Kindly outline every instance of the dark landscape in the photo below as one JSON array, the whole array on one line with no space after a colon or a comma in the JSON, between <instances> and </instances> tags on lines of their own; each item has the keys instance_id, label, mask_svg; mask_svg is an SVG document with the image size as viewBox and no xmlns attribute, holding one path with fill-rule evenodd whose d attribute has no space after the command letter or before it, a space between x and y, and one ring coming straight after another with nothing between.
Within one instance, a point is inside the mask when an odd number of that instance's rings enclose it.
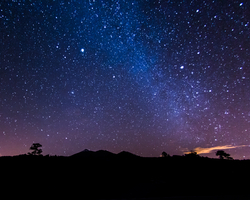
<instances>
[{"instance_id":1,"label":"dark landscape","mask_svg":"<svg viewBox=\"0 0 250 200\"><path fill-rule=\"evenodd\" d=\"M250 199L249 191L250 167L250 0L82 0L0 0L0 183L1 199L53 199L162 200L233 200ZM29 146L31 151L27 153Z\"/></svg>"},{"instance_id":2,"label":"dark landscape","mask_svg":"<svg viewBox=\"0 0 250 200\"><path fill-rule=\"evenodd\" d=\"M10 157L0 157L1 172L4 171L5 187L17 189L18 193L28 194L32 191L39 196L48 196L57 198L61 197L73 199L75 198L88 199L249 199L249 185L248 181L250 177L249 169L250 167L250 160L235 160L213 159L192 154L181 156L155 157L141 157L125 151L115 154L105 150L93 151L86 150L67 157L62 156L22 155Z\"/></svg>"}]
</instances>

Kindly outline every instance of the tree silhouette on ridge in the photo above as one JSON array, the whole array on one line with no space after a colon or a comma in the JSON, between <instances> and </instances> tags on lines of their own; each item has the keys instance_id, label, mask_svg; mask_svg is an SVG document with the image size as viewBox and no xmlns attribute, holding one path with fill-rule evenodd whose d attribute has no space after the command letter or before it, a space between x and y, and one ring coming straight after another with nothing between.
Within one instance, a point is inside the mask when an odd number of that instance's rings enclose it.
<instances>
[{"instance_id":1,"label":"tree silhouette on ridge","mask_svg":"<svg viewBox=\"0 0 250 200\"><path fill-rule=\"evenodd\" d=\"M219 156L220 159L225 159L232 160L233 158L229 156L231 155L222 150L219 150L216 152L216 156Z\"/></svg>"},{"instance_id":2,"label":"tree silhouette on ridge","mask_svg":"<svg viewBox=\"0 0 250 200\"><path fill-rule=\"evenodd\" d=\"M42 154L42 149L38 149L43 146L39 143L33 143L31 147L30 146L30 150L34 150L30 153L30 152L27 154L32 155L42 155L41 152Z\"/></svg>"}]
</instances>

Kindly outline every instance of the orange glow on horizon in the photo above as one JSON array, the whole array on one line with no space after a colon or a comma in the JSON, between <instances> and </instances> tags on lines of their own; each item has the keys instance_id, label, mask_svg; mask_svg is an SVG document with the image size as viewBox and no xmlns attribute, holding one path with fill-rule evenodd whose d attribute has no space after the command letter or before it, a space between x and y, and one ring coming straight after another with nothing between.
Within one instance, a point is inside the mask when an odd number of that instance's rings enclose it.
<instances>
[{"instance_id":1,"label":"orange glow on horizon","mask_svg":"<svg viewBox=\"0 0 250 200\"><path fill-rule=\"evenodd\" d=\"M250 145L239 145L235 146L231 145L225 145L221 146L218 146L205 148L199 147L195 148L194 151L198 153L196 154L206 154L210 153L215 150L231 149L244 147L248 147ZM190 153L190 151L186 151L188 152L183 152L186 154Z\"/></svg>"}]
</instances>

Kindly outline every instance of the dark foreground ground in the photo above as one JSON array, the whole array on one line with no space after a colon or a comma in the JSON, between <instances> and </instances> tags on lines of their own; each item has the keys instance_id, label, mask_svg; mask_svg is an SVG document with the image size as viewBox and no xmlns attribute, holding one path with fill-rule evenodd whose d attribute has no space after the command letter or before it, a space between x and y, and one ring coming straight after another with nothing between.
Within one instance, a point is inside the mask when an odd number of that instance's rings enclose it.
<instances>
[{"instance_id":1,"label":"dark foreground ground","mask_svg":"<svg viewBox=\"0 0 250 200\"><path fill-rule=\"evenodd\" d=\"M250 189L249 185L250 175L250 161L223 160L203 158L176 157L164 158L143 158L127 154L121 155L110 154L107 156L104 151L105 156L90 155L86 156L78 155L70 157L28 156L6 157L0 157L1 183L4 183L0 191L11 190L10 194L15 196L26 195L34 198L39 197L51 198L90 199L139 199L174 200L223 199L227 200L236 199L250 199Z\"/></svg>"}]
</instances>

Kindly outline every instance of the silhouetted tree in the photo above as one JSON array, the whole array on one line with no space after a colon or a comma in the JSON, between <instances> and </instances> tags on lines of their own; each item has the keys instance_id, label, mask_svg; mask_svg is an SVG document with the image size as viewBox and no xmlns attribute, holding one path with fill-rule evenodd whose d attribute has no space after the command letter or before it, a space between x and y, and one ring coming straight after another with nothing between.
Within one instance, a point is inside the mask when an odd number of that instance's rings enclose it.
<instances>
[{"instance_id":1,"label":"silhouetted tree","mask_svg":"<svg viewBox=\"0 0 250 200\"><path fill-rule=\"evenodd\" d=\"M170 157L169 153L168 155L165 151L163 153L162 151L161 157L166 157L164 158L169 157Z\"/></svg>"},{"instance_id":2,"label":"silhouetted tree","mask_svg":"<svg viewBox=\"0 0 250 200\"><path fill-rule=\"evenodd\" d=\"M193 150L192 150L187 154L185 154L186 156L195 158L196 157L201 157L197 154L198 153Z\"/></svg>"},{"instance_id":3,"label":"silhouetted tree","mask_svg":"<svg viewBox=\"0 0 250 200\"><path fill-rule=\"evenodd\" d=\"M34 150L30 153L27 154L32 155L41 155L42 151L42 149L38 149L43 146L39 143L33 143L31 147L30 146L30 150Z\"/></svg>"},{"instance_id":4,"label":"silhouetted tree","mask_svg":"<svg viewBox=\"0 0 250 200\"><path fill-rule=\"evenodd\" d=\"M220 159L226 159L231 160L234 158L230 157L230 154L227 154L225 151L221 150L219 150L216 152L216 156L219 156Z\"/></svg>"},{"instance_id":5,"label":"silhouetted tree","mask_svg":"<svg viewBox=\"0 0 250 200\"><path fill-rule=\"evenodd\" d=\"M196 152L193 150L191 150L189 154L192 155L196 155L194 156L198 155L197 152Z\"/></svg>"}]
</instances>

